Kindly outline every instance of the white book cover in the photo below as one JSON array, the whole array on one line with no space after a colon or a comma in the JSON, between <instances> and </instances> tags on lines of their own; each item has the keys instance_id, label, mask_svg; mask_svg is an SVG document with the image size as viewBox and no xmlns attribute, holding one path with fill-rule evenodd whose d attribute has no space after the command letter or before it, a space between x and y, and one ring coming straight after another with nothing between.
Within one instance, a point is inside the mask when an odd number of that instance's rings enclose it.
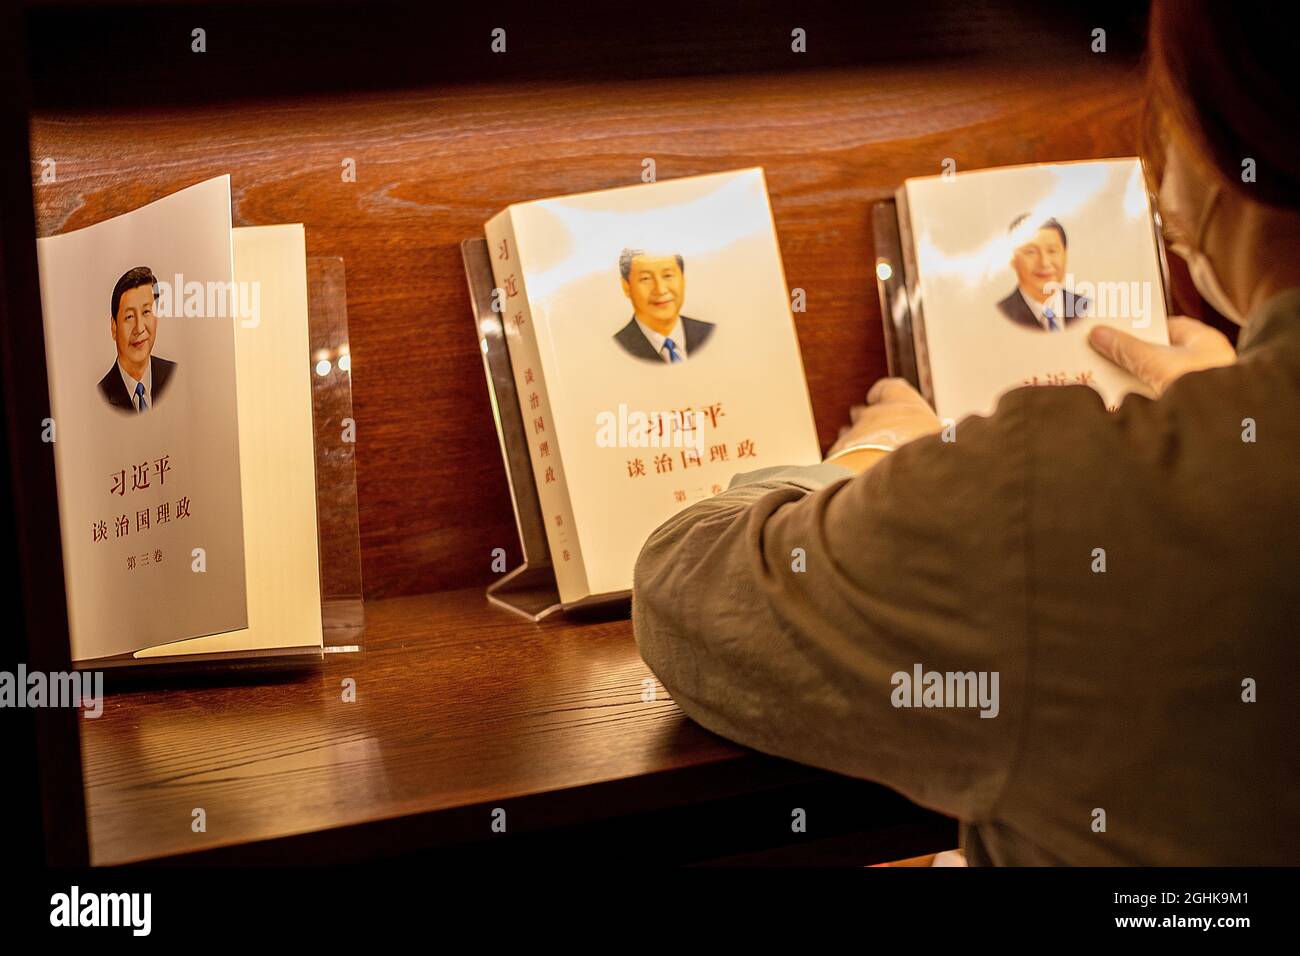
<instances>
[{"instance_id":1,"label":"white book cover","mask_svg":"<svg viewBox=\"0 0 1300 956\"><path fill-rule=\"evenodd\" d=\"M1106 323L1152 342L1168 344L1163 278L1148 194L1138 159L1116 159L1001 168L906 180L903 189L912 240L909 298L920 306L923 322L916 326L918 355L927 355L935 409L943 420L990 413L1003 393L1021 386L1090 385L1112 409L1130 392L1149 393L1140 382L1096 354L1085 341L1092 326Z\"/></svg>"},{"instance_id":2,"label":"white book cover","mask_svg":"<svg viewBox=\"0 0 1300 956\"><path fill-rule=\"evenodd\" d=\"M248 624L238 422L235 324L241 305L234 283L229 176L222 176L183 190L127 214L70 233L37 241L52 415L47 432L54 445L72 657L78 661L125 654L162 643L245 628Z\"/></svg>"},{"instance_id":3,"label":"white book cover","mask_svg":"<svg viewBox=\"0 0 1300 956\"><path fill-rule=\"evenodd\" d=\"M821 459L764 172L755 168L515 204L489 225L489 243L498 284L507 296L503 311L537 483L546 509L546 487L559 478L567 482L573 528L558 527L556 514L545 514L552 555L557 565L573 556L565 544L577 543L591 595L629 590L635 558L650 532L676 512L725 489L734 474L772 465L817 463ZM536 338L535 368L520 368L519 332L512 321L525 313L510 306L511 277L520 278ZM503 259L500 219L512 224L516 260Z\"/></svg>"}]
</instances>

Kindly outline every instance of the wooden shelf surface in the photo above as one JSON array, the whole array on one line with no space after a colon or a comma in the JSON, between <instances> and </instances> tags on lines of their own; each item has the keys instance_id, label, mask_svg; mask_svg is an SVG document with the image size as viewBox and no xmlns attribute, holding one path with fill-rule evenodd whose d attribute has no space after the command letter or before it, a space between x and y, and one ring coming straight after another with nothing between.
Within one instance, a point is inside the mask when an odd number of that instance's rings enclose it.
<instances>
[{"instance_id":1,"label":"wooden shelf surface","mask_svg":"<svg viewBox=\"0 0 1300 956\"><path fill-rule=\"evenodd\" d=\"M532 624L488 605L480 590L469 589L370 602L364 653L331 655L320 669L232 684L185 683L186 693L173 693L180 681L112 691L100 718L82 721L83 760L93 863L114 864L164 858L240 862L354 860L493 839L492 810L505 808L509 834L541 832L719 800L800 783L834 782L842 778L735 747L686 718L640 660L628 619ZM914 821L924 813L890 792L859 781L844 781L880 798L863 802L863 830ZM356 702L344 702L344 680L355 680ZM204 810L206 832L193 831L194 810ZM654 699L642 699L649 679Z\"/></svg>"}]
</instances>

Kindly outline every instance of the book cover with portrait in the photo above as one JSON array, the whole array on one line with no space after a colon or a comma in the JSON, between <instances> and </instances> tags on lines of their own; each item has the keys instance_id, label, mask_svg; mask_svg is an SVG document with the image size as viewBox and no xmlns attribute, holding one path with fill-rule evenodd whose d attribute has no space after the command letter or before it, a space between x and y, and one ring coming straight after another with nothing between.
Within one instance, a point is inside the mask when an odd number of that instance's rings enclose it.
<instances>
[{"instance_id":1,"label":"book cover with portrait","mask_svg":"<svg viewBox=\"0 0 1300 956\"><path fill-rule=\"evenodd\" d=\"M250 292L234 283L229 176L222 176L183 190L124 215L62 235L37 240L52 415L47 431L54 448L73 661L118 657L152 646L241 629L248 626L234 324L251 309Z\"/></svg>"},{"instance_id":2,"label":"book cover with portrait","mask_svg":"<svg viewBox=\"0 0 1300 956\"><path fill-rule=\"evenodd\" d=\"M755 168L514 204L485 226L497 297L562 602L628 591L636 556L648 535L674 513L725 488L734 474L770 465L816 463L820 455L764 173Z\"/></svg>"},{"instance_id":3,"label":"book cover with portrait","mask_svg":"<svg viewBox=\"0 0 1300 956\"><path fill-rule=\"evenodd\" d=\"M910 316L910 325L897 328L912 350L917 383L940 417L956 421L969 414L990 414L1005 391L1024 386L1086 385L1095 388L1112 409L1130 392L1149 393L1138 380L1101 357L1086 343L1089 328L1107 323L1149 341L1167 345L1167 310L1162 255L1142 169L1136 158L1008 167L910 179L896 192L898 250L904 269L905 295L890 296L878 263L887 340L900 313ZM890 246L876 218L878 255Z\"/></svg>"}]
</instances>

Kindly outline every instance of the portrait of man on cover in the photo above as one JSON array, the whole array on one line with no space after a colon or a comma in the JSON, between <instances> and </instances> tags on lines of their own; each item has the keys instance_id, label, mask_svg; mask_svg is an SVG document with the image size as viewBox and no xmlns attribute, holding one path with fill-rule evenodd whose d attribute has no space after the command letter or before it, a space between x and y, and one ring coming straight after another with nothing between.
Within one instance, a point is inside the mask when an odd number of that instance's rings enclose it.
<instances>
[{"instance_id":1,"label":"portrait of man on cover","mask_svg":"<svg viewBox=\"0 0 1300 956\"><path fill-rule=\"evenodd\" d=\"M624 248L619 259L622 288L633 307L633 316L613 337L619 346L633 357L651 362L675 364L687 361L703 348L714 331L715 324L681 315L685 292L684 259L680 254L654 255L643 250Z\"/></svg>"},{"instance_id":2,"label":"portrait of man on cover","mask_svg":"<svg viewBox=\"0 0 1300 956\"><path fill-rule=\"evenodd\" d=\"M1061 332L1072 322L1086 314L1090 304L1088 299L1064 288L1068 250L1068 240L1064 227L1054 218L1049 218L1041 224L1034 234L1014 249L1010 265L1017 275L1017 286L997 306L1010 321L1030 329L1048 332ZM1028 218L1028 214L1021 214L1010 224L1009 231L1014 233Z\"/></svg>"},{"instance_id":3,"label":"portrait of man on cover","mask_svg":"<svg viewBox=\"0 0 1300 956\"><path fill-rule=\"evenodd\" d=\"M111 294L110 333L118 353L113 364L98 384L101 395L108 404L124 412L142 413L151 409L163 396L178 364L153 354L157 332L156 306L158 297L157 279L148 267L140 266L131 269L119 278Z\"/></svg>"}]
</instances>

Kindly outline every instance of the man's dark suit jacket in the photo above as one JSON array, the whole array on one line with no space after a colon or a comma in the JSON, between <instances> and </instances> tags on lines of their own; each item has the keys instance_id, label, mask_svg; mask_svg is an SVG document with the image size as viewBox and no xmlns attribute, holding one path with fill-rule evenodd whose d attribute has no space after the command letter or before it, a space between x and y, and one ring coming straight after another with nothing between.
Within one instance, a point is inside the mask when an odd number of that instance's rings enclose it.
<instances>
[{"instance_id":1,"label":"man's dark suit jacket","mask_svg":"<svg viewBox=\"0 0 1300 956\"><path fill-rule=\"evenodd\" d=\"M634 317L613 337L623 349L636 358L663 363L663 356L655 351ZM715 328L715 323L689 318L683 315L681 319L685 340L685 352L688 359L703 347Z\"/></svg>"},{"instance_id":2,"label":"man's dark suit jacket","mask_svg":"<svg viewBox=\"0 0 1300 956\"><path fill-rule=\"evenodd\" d=\"M132 398L128 395L116 360L99 383L99 388L106 401L112 406L129 411L137 411ZM150 409L160 399L168 383L177 363L151 355L151 388Z\"/></svg>"},{"instance_id":3,"label":"man's dark suit jacket","mask_svg":"<svg viewBox=\"0 0 1300 956\"><path fill-rule=\"evenodd\" d=\"M1044 330L1025 301L1018 286L1009 295L998 303L998 308L1007 318L1016 323L1040 330ZM1063 291L1063 299L1065 315L1060 317L1066 326L1085 314L1091 302L1086 296L1078 296L1069 291Z\"/></svg>"}]
</instances>

